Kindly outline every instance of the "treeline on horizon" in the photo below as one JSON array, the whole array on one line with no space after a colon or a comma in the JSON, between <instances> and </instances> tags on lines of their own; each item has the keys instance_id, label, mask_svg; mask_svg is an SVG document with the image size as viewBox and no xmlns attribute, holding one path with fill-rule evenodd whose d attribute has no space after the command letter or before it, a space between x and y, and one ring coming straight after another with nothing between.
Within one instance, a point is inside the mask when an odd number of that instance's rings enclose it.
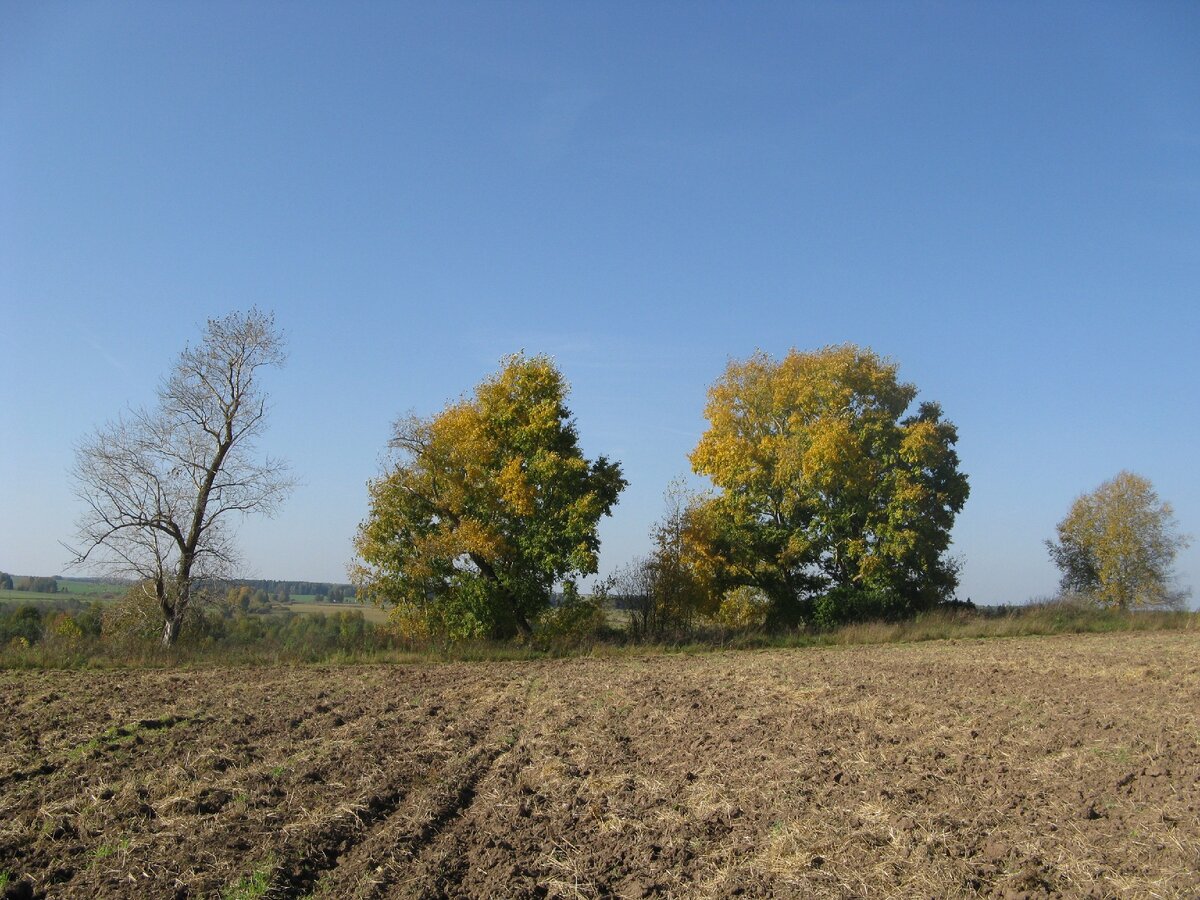
<instances>
[{"instance_id":1,"label":"treeline on horizon","mask_svg":"<svg viewBox=\"0 0 1200 900\"><path fill-rule=\"evenodd\" d=\"M936 401L918 400L918 388L899 378L899 365L867 347L845 344L775 357L762 352L729 363L707 390L706 428L687 459L708 490L667 489L665 512L651 533L651 550L583 593L580 580L599 573L599 521L611 514L628 483L620 460L586 456L567 400L569 385L551 356L518 353L502 359L500 369L433 416L405 415L395 423L384 468L368 485L368 511L354 538L355 557L348 574L355 596L389 610L389 629L411 644L514 640L519 646L585 641L613 630L613 607L623 607L619 629L633 639L655 641L706 632L811 633L871 620L896 622L955 610L962 560L950 553L951 531L971 492L957 452L958 430ZM285 462L253 452L268 409L258 374L285 361L283 335L271 315L255 310L210 320L201 343L186 348L158 391L158 405L105 425L78 445L72 475L86 511L78 523L76 566L108 561L138 577L119 609L129 610L128 623L158 622L161 646L169 649L186 629L203 632L202 598L212 599L238 549L221 516L274 513L296 483ZM1105 609L1179 608L1187 594L1172 584L1174 555L1188 542L1146 478L1123 472L1078 500L1046 546L1062 575L1061 591ZM219 607L233 619L291 595L288 584L264 581L225 589ZM109 631L120 634L117 611L104 616Z\"/></svg>"},{"instance_id":2,"label":"treeline on horizon","mask_svg":"<svg viewBox=\"0 0 1200 900\"><path fill-rule=\"evenodd\" d=\"M0 572L0 590L5 590L36 593L55 593L59 591L58 579L54 577L30 576L15 576L5 572Z\"/></svg>"},{"instance_id":3,"label":"treeline on horizon","mask_svg":"<svg viewBox=\"0 0 1200 900\"><path fill-rule=\"evenodd\" d=\"M252 591L259 591L276 601L288 602L293 596L328 598L333 602L356 602L356 588L348 583L303 581L270 579L249 579L233 578L201 584L206 590L216 586L228 589L248 588ZM124 592L133 583L130 579L97 577L51 576L29 576L15 575L0 571L0 590L50 594L70 592L70 584L74 583L92 585L103 588L111 587L114 592Z\"/></svg>"},{"instance_id":4,"label":"treeline on horizon","mask_svg":"<svg viewBox=\"0 0 1200 900\"><path fill-rule=\"evenodd\" d=\"M54 666L154 661L160 629L156 613L131 591L119 604L86 601L74 596L0 605L0 664ZM229 660L241 652L252 652L257 658L318 661L336 654L357 654L395 649L402 645L393 632L367 621L360 610L351 609L331 613L244 609L221 600L195 607L189 617L188 627L179 645L180 650L213 660Z\"/></svg>"},{"instance_id":5,"label":"treeline on horizon","mask_svg":"<svg viewBox=\"0 0 1200 900\"><path fill-rule=\"evenodd\" d=\"M355 587L348 583L338 583L265 579L248 579L234 578L222 580L223 584L230 588L247 587L253 590L261 590L270 595L301 596L312 596L323 597L336 596L339 602L345 599L355 599Z\"/></svg>"}]
</instances>

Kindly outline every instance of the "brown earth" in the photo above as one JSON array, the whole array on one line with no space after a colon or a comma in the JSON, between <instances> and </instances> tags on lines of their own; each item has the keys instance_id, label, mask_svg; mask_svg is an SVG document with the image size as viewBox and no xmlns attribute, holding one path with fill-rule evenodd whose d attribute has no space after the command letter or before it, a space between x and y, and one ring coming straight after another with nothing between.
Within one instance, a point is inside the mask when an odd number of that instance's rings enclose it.
<instances>
[{"instance_id":1,"label":"brown earth","mask_svg":"<svg viewBox=\"0 0 1200 900\"><path fill-rule=\"evenodd\" d=\"M800 650L454 665L203 669L190 671L0 672L0 880L11 897L846 897L1060 896L1151 897L1200 895L1200 634L1163 632Z\"/></svg>"}]
</instances>

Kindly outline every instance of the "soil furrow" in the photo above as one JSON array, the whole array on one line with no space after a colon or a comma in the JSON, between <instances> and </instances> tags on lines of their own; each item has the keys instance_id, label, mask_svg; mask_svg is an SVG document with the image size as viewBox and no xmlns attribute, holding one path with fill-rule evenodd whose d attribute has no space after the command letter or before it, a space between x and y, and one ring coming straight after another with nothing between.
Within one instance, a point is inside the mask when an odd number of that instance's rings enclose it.
<instances>
[{"instance_id":1,"label":"soil furrow","mask_svg":"<svg viewBox=\"0 0 1200 900\"><path fill-rule=\"evenodd\" d=\"M403 804L404 813L394 815L367 834L321 878L318 886L320 895L334 897L374 898L393 895L398 884L401 897L410 893L403 885L410 883L421 868L421 858L426 849L468 812L475 800L477 787L514 743L510 733L498 736L493 733L471 752L470 756L432 780L413 785Z\"/></svg>"},{"instance_id":2,"label":"soil furrow","mask_svg":"<svg viewBox=\"0 0 1200 900\"><path fill-rule=\"evenodd\" d=\"M286 848L281 854L284 862L280 864L275 879L275 893L284 898L292 898L310 895L321 876L337 866L341 858L363 841L376 824L394 813L407 796L407 784L385 793L374 795L361 806L324 824L304 840L305 849L289 852Z\"/></svg>"},{"instance_id":3,"label":"soil furrow","mask_svg":"<svg viewBox=\"0 0 1200 900\"><path fill-rule=\"evenodd\" d=\"M431 779L428 771L403 765L389 772L387 789L342 815L291 841L292 849L281 852L284 862L276 868L275 891L286 898L309 895L369 897L381 895L393 880L391 873L400 860L412 860L473 802L476 785L513 741L505 727L495 722L513 714L510 684L500 689L504 699L476 707L476 711L458 710L447 724L437 721L447 710L437 701L426 709L431 732L450 742L448 766L441 774ZM459 730L454 726L476 718L493 726L481 740L471 728ZM422 742L432 740L428 732Z\"/></svg>"}]
</instances>

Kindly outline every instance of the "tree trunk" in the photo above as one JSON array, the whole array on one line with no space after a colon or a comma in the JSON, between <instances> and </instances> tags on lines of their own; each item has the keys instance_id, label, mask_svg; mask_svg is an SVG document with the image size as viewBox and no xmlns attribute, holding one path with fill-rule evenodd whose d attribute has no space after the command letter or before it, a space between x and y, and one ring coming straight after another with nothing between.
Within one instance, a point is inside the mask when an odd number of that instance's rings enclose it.
<instances>
[{"instance_id":1,"label":"tree trunk","mask_svg":"<svg viewBox=\"0 0 1200 900\"><path fill-rule=\"evenodd\" d=\"M164 615L164 624L161 645L164 649L170 649L177 640L190 600L190 576L191 558L186 554L179 564L179 570L173 578L173 585L169 586L164 581L160 585L160 602Z\"/></svg>"},{"instance_id":2,"label":"tree trunk","mask_svg":"<svg viewBox=\"0 0 1200 900\"><path fill-rule=\"evenodd\" d=\"M521 609L516 599L502 582L494 567L485 558L473 552L470 557L486 580L494 586L499 597L507 607L521 635L527 638L533 634L533 630L527 618Z\"/></svg>"},{"instance_id":3,"label":"tree trunk","mask_svg":"<svg viewBox=\"0 0 1200 900\"><path fill-rule=\"evenodd\" d=\"M516 624L521 635L526 638L532 636L533 631L531 626L524 614L517 608L515 603L510 600L510 604L513 611Z\"/></svg>"},{"instance_id":4,"label":"tree trunk","mask_svg":"<svg viewBox=\"0 0 1200 900\"><path fill-rule=\"evenodd\" d=\"M161 642L163 649L170 649L177 639L182 622L182 615L171 615L165 619Z\"/></svg>"},{"instance_id":5,"label":"tree trunk","mask_svg":"<svg viewBox=\"0 0 1200 900\"><path fill-rule=\"evenodd\" d=\"M766 626L768 630L796 628L803 623L810 622L813 610L813 602L811 598L800 598L789 592L770 597L772 602L767 615Z\"/></svg>"}]
</instances>

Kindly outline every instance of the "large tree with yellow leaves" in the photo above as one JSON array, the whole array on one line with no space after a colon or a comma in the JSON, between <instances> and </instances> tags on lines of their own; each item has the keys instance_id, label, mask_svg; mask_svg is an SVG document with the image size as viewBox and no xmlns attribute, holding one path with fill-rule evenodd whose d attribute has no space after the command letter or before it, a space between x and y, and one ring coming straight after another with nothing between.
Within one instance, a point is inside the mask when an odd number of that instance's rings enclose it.
<instances>
[{"instance_id":1,"label":"large tree with yellow leaves","mask_svg":"<svg viewBox=\"0 0 1200 900\"><path fill-rule=\"evenodd\" d=\"M358 531L355 544L359 560L350 573L357 586L375 601L395 606L395 617L409 634L444 634L454 638L530 634L533 619L548 606L555 583L565 578L597 571L599 519L610 512L625 484L619 464L602 456L592 463L582 455L575 424L565 403L568 387L549 357L517 355L504 359L501 371L478 386L472 396L453 403L432 418L408 417L397 422L391 445L397 454L388 471L369 484L370 512Z\"/></svg>"},{"instance_id":2,"label":"large tree with yellow leaves","mask_svg":"<svg viewBox=\"0 0 1200 900\"><path fill-rule=\"evenodd\" d=\"M897 366L865 348L842 344L807 353L792 351L779 361L760 352L743 361L731 361L723 376L711 387L705 413L710 425L690 457L696 472L710 477L718 491L691 511L691 559L722 588L747 583L761 588L771 600L771 623L791 626L802 621L835 622L868 615L898 615L930 607L950 597L957 583L955 562L947 557L951 528L969 493L967 478L959 469L956 428L943 418L939 404L926 402L909 414L918 389L897 379Z\"/></svg>"}]
</instances>

